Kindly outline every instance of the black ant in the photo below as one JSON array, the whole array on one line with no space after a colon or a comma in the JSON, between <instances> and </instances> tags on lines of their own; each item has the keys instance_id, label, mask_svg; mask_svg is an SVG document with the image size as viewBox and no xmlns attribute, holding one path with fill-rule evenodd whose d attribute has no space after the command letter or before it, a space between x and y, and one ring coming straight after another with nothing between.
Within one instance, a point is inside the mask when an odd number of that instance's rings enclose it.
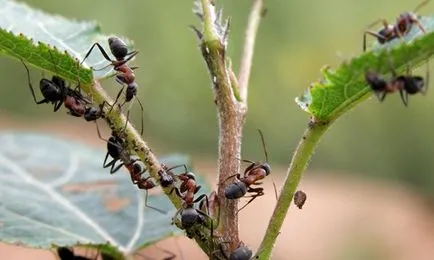
<instances>
[{"instance_id":1,"label":"black ant","mask_svg":"<svg viewBox=\"0 0 434 260\"><path fill-rule=\"evenodd\" d=\"M80 64L82 64L89 56L93 50L96 45L106 60L110 62L110 64L102 68L103 69L108 66L113 66L113 69L118 72L116 75L116 81L122 85L126 84L127 86L124 103L121 106L127 102L129 102L136 96L137 92L138 85L135 81L135 73L132 71L138 67L129 67L126 63L138 54L138 51L134 51L128 52L127 46L120 38L116 37L109 37L108 41L110 50L116 60L112 60L102 46L98 43L94 43L86 54L84 58ZM123 91L123 87L118 94L115 100L114 104L116 104L119 98ZM138 98L136 98L140 106L143 115L144 110L143 106ZM142 129L141 133L143 136L143 116L142 117Z\"/></svg>"},{"instance_id":2,"label":"black ant","mask_svg":"<svg viewBox=\"0 0 434 260\"><path fill-rule=\"evenodd\" d=\"M363 51L366 51L366 36L369 35L374 36L380 44L383 44L397 38L401 38L407 35L411 30L415 23L424 34L426 32L420 22L420 20L416 12L422 7L427 4L431 0L425 0L416 7L413 12L405 12L399 15L397 19L396 24L389 24L385 19L381 19L371 24L368 28L373 26L380 22L384 23L383 24L384 28L376 32L368 30L364 31L363 46Z\"/></svg>"},{"instance_id":3,"label":"black ant","mask_svg":"<svg viewBox=\"0 0 434 260\"><path fill-rule=\"evenodd\" d=\"M54 75L51 80L44 78L40 79L40 90L44 97L45 98L37 102L33 87L31 83L30 74L29 70L26 64L21 60L27 72L28 80L29 87L34 100L36 104L48 103L52 103L54 106L54 112L58 112L63 103L68 110L68 114L76 117L80 117L84 116L87 121L93 121L103 116L103 107L105 103L104 101L99 108L100 109L89 106L92 103L80 93L82 92L72 89L66 85L66 81L60 77Z\"/></svg>"},{"instance_id":4,"label":"black ant","mask_svg":"<svg viewBox=\"0 0 434 260\"><path fill-rule=\"evenodd\" d=\"M410 75L410 71L408 67L407 71L407 75L397 75L391 63L392 78L386 81L382 76L377 73L373 71L368 71L365 75L365 79L380 101L384 101L387 93L393 93L399 91L402 100L405 106L409 105L408 104L408 95L413 95L419 93L426 94L428 86L429 80L429 63L427 63L426 83L423 77L419 76L414 76Z\"/></svg>"},{"instance_id":5,"label":"black ant","mask_svg":"<svg viewBox=\"0 0 434 260\"><path fill-rule=\"evenodd\" d=\"M57 112L61 107L64 103L68 110L68 114L78 117L83 116L86 112L86 106L91 103L88 99L83 96L78 90L74 90L67 86L66 81L59 76L53 75L51 80L44 78L40 79L40 89L42 94L44 98L38 102L31 82L30 75L30 71L22 59L21 61L27 72L28 82L31 93L34 100L36 104L50 103L54 105L54 112Z\"/></svg>"},{"instance_id":6,"label":"black ant","mask_svg":"<svg viewBox=\"0 0 434 260\"><path fill-rule=\"evenodd\" d=\"M250 164L245 170L242 178L239 173L229 177L226 180L235 176L236 176L236 181L227 186L225 190L225 197L228 199L238 199L244 196L247 192L256 194L250 195L251 199L242 207L237 211L240 211L253 201L257 197L264 195L263 188L261 187L253 188L249 186L254 185L259 185L263 183L258 181L263 179L271 173L271 168L268 163L268 154L266 150L264 137L262 131L258 129L261 139L266 159L266 162L255 162L248 160L241 160ZM276 198L277 196L277 190L276 192Z\"/></svg>"}]
</instances>

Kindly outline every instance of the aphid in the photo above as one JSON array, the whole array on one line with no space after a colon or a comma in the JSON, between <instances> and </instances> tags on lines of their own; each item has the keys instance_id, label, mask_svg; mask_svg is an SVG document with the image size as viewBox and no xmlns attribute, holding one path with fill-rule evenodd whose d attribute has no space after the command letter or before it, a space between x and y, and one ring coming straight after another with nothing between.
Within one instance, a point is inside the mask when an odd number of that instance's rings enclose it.
<instances>
[{"instance_id":1,"label":"aphid","mask_svg":"<svg viewBox=\"0 0 434 260\"><path fill-rule=\"evenodd\" d=\"M388 93L393 93L399 91L402 100L405 106L409 105L408 104L408 95L413 95L419 93L426 94L429 81L429 64L427 63L426 83L423 77L419 76L414 76L410 75L410 69L407 70L407 75L397 75L395 71L391 65L392 77L388 80L384 79L384 77L375 72L371 70L365 74L365 79L380 101L384 101L385 98Z\"/></svg>"},{"instance_id":2,"label":"aphid","mask_svg":"<svg viewBox=\"0 0 434 260\"><path fill-rule=\"evenodd\" d=\"M262 131L258 129L261 139L266 159L266 162L255 162L248 160L242 160L251 164L245 169L243 177L239 174L234 175L229 177L228 179L236 176L236 180L225 188L225 197L228 199L237 199L243 197L247 193L254 193L249 201L242 207L238 210L240 211L253 201L257 197L264 195L263 189L262 187L252 188L251 185L260 185L263 183L258 181L263 179L271 173L271 166L267 163L268 159L268 154L266 150L264 137L263 136Z\"/></svg>"},{"instance_id":3,"label":"aphid","mask_svg":"<svg viewBox=\"0 0 434 260\"><path fill-rule=\"evenodd\" d=\"M300 209L302 209L303 205L304 205L307 198L307 194L300 190L298 190L294 195L294 204Z\"/></svg>"},{"instance_id":4,"label":"aphid","mask_svg":"<svg viewBox=\"0 0 434 260\"><path fill-rule=\"evenodd\" d=\"M68 114L78 117L83 116L86 110L86 105L90 104L90 101L86 98L78 91L74 90L67 86L66 81L59 76L53 75L51 80L44 78L40 79L40 89L42 94L44 98L39 101L36 98L35 92L31 82L29 69L22 59L21 61L27 71L28 83L32 96L36 104L50 103L54 105L54 112L56 112L62 107L63 103L68 110Z\"/></svg>"},{"instance_id":5,"label":"aphid","mask_svg":"<svg viewBox=\"0 0 434 260\"><path fill-rule=\"evenodd\" d=\"M108 66L113 66L113 69L118 72L116 75L116 81L122 85L124 84L128 87L126 89L125 100L121 107L125 103L131 101L135 97L137 93L138 85L135 81L135 73L132 71L138 67L129 67L127 63L134 57L138 54L138 51L134 51L128 52L127 46L120 38L116 37L110 37L108 41L111 52L116 59L117 60L112 60L102 46L98 43L94 43L85 56L81 63L82 64L89 56L93 50L96 45L106 60L110 62L110 64L102 68L103 69ZM141 133L143 136L143 129L144 121L143 117L144 109L139 99L136 98L140 106L142 113L142 128ZM119 98L123 91L123 87L119 92L117 96L113 105L116 104Z\"/></svg>"},{"instance_id":6,"label":"aphid","mask_svg":"<svg viewBox=\"0 0 434 260\"><path fill-rule=\"evenodd\" d=\"M382 21L384 28L376 32L368 30L364 31L363 46L363 51L366 51L366 36L369 35L374 36L380 44L383 44L397 38L401 38L405 36L410 32L414 25L418 26L421 31L425 33L424 28L420 22L420 19L416 13L420 8L427 4L431 0L425 0L416 7L413 12L405 12L399 15L397 19L396 24L389 24L385 19L381 19L371 24L368 28L372 27Z\"/></svg>"}]
</instances>

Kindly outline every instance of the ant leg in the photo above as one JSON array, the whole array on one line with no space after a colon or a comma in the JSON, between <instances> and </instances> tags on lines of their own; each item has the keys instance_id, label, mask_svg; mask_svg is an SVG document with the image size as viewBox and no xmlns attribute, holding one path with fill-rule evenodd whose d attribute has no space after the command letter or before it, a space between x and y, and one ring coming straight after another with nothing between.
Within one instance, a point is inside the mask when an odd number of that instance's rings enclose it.
<instances>
[{"instance_id":1,"label":"ant leg","mask_svg":"<svg viewBox=\"0 0 434 260\"><path fill-rule=\"evenodd\" d=\"M164 257L163 260L172 260L176 258L176 254L175 254L172 252L168 250L164 249L160 247L156 244L154 244L155 247L161 251L162 251L170 255L171 256ZM178 248L179 250L179 247Z\"/></svg>"},{"instance_id":2,"label":"ant leg","mask_svg":"<svg viewBox=\"0 0 434 260\"><path fill-rule=\"evenodd\" d=\"M240 174L236 174L232 175L228 177L222 182L219 183L222 184L229 180L231 178L232 178L236 176L237 179L240 179L240 176L241 178Z\"/></svg>"},{"instance_id":3,"label":"ant leg","mask_svg":"<svg viewBox=\"0 0 434 260\"><path fill-rule=\"evenodd\" d=\"M400 89L399 92L402 100L405 106L408 106L408 93L404 90Z\"/></svg>"},{"instance_id":4,"label":"ant leg","mask_svg":"<svg viewBox=\"0 0 434 260\"><path fill-rule=\"evenodd\" d=\"M48 103L46 102L48 101L44 98L43 100L39 101L36 100L36 96L32 85L31 82L30 74L29 70L27 66L21 58L20 59L26 70L27 71L28 83L32 96L36 104Z\"/></svg>"},{"instance_id":5,"label":"ant leg","mask_svg":"<svg viewBox=\"0 0 434 260\"><path fill-rule=\"evenodd\" d=\"M429 0L424 0L426 1L422 1L413 11L415 13L422 7L429 3L431 1Z\"/></svg>"},{"instance_id":6,"label":"ant leg","mask_svg":"<svg viewBox=\"0 0 434 260\"><path fill-rule=\"evenodd\" d=\"M148 194L149 194L148 190L145 190L145 206L149 208L153 209L163 214L167 214L167 212L158 208L152 206L147 203L148 199Z\"/></svg>"},{"instance_id":7,"label":"ant leg","mask_svg":"<svg viewBox=\"0 0 434 260\"><path fill-rule=\"evenodd\" d=\"M429 74L430 76L429 69L429 60L427 60L427 69L425 79L425 86L422 90L421 92L424 96L426 94L429 86Z\"/></svg>"},{"instance_id":8,"label":"ant leg","mask_svg":"<svg viewBox=\"0 0 434 260\"><path fill-rule=\"evenodd\" d=\"M182 207L179 209L178 209L174 216L172 218L172 224L171 222L172 226L175 222L175 220L179 214L180 214L183 209Z\"/></svg>"},{"instance_id":9,"label":"ant leg","mask_svg":"<svg viewBox=\"0 0 434 260\"><path fill-rule=\"evenodd\" d=\"M421 32L425 34L426 33L424 28L420 22L418 18L416 21L415 19L415 22L417 26L421 31Z\"/></svg>"},{"instance_id":10,"label":"ant leg","mask_svg":"<svg viewBox=\"0 0 434 260\"><path fill-rule=\"evenodd\" d=\"M375 93L380 102L383 102L386 97L387 93L383 91L379 91L375 92Z\"/></svg>"},{"instance_id":11,"label":"ant leg","mask_svg":"<svg viewBox=\"0 0 434 260\"><path fill-rule=\"evenodd\" d=\"M141 136L143 136L144 128L144 109L142 104L139 98L136 95L136 100L137 100L141 109Z\"/></svg>"},{"instance_id":12,"label":"ant leg","mask_svg":"<svg viewBox=\"0 0 434 260\"><path fill-rule=\"evenodd\" d=\"M367 51L366 50L366 36L369 35L376 37L378 39L382 39L386 41L387 39L387 38L377 33L372 31L366 30L365 32L364 30L363 45L363 52Z\"/></svg>"},{"instance_id":13,"label":"ant leg","mask_svg":"<svg viewBox=\"0 0 434 260\"><path fill-rule=\"evenodd\" d=\"M63 99L62 101L56 101L54 108L54 112L57 112L61 107L63 103Z\"/></svg>"},{"instance_id":14,"label":"ant leg","mask_svg":"<svg viewBox=\"0 0 434 260\"><path fill-rule=\"evenodd\" d=\"M113 163L111 168L110 173L113 174L119 170L123 165L124 167L124 163L122 163L118 165L115 167L115 163Z\"/></svg>"},{"instance_id":15,"label":"ant leg","mask_svg":"<svg viewBox=\"0 0 434 260\"><path fill-rule=\"evenodd\" d=\"M249 187L248 192L257 193L253 195L252 195L250 200L242 207L238 210L237 214L249 204L255 199L260 196L264 195L263 188L250 188Z\"/></svg>"},{"instance_id":16,"label":"ant leg","mask_svg":"<svg viewBox=\"0 0 434 260\"><path fill-rule=\"evenodd\" d=\"M111 107L109 111L110 114L115 105L118 101L124 89L124 86L122 86L122 88L117 95L114 102L111 106Z\"/></svg>"},{"instance_id":17,"label":"ant leg","mask_svg":"<svg viewBox=\"0 0 434 260\"><path fill-rule=\"evenodd\" d=\"M117 64L116 65L114 69L116 70L118 68L122 66L128 62L140 52L136 51L133 51L129 53L126 55L131 55L127 57L129 58L127 58L121 61Z\"/></svg>"},{"instance_id":18,"label":"ant leg","mask_svg":"<svg viewBox=\"0 0 434 260\"><path fill-rule=\"evenodd\" d=\"M186 174L188 172L187 167L185 164L178 164L180 165L176 165L171 167L167 169L166 168L166 172L167 172L180 167L184 167L185 171Z\"/></svg>"},{"instance_id":19,"label":"ant leg","mask_svg":"<svg viewBox=\"0 0 434 260\"><path fill-rule=\"evenodd\" d=\"M92 45L92 46L86 54L84 58L80 63L80 65L84 63L83 62L87 59L94 48L96 46L97 46L101 53L107 61L113 62L108 55L102 46L97 42Z\"/></svg>"}]
</instances>

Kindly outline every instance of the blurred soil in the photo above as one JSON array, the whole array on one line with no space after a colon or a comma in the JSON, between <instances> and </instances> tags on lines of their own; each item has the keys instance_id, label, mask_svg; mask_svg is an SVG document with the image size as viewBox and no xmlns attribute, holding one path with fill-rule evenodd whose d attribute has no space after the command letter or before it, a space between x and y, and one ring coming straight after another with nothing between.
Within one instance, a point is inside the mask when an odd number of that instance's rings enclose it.
<instances>
[{"instance_id":1,"label":"blurred soil","mask_svg":"<svg viewBox=\"0 0 434 260\"><path fill-rule=\"evenodd\" d=\"M385 260L434 259L434 222L433 213L423 199L406 188L391 184L354 178L343 173L307 173L301 184L300 188L307 193L308 198L302 210L292 206L278 240L273 259L310 260L378 259ZM18 122L0 115L0 130L9 130L37 131L57 135L104 148L105 144L97 138L94 125L77 119L73 122L32 122L29 129L29 123ZM265 183L266 195L259 198L240 213L240 222L241 238L250 248L257 248L275 204L275 199L271 179ZM28 249L10 245L0 244L0 260L55 260L53 253L43 250ZM192 240L181 237L168 239L157 244L160 247L179 254L179 248L182 248L183 259L207 259ZM136 259L162 259L166 255L159 249L153 246ZM194 159L198 171L211 173L215 172L215 162L210 159L206 162ZM281 177L286 169L273 167L273 177L278 187L282 182ZM215 179L209 176L209 180L215 184Z\"/></svg>"}]
</instances>

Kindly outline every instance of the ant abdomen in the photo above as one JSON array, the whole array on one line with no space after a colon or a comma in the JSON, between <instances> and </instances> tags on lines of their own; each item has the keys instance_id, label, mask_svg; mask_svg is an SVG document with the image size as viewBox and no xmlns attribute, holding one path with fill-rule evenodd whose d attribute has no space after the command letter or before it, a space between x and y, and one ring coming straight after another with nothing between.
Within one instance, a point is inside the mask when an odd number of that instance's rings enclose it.
<instances>
[{"instance_id":1,"label":"ant abdomen","mask_svg":"<svg viewBox=\"0 0 434 260\"><path fill-rule=\"evenodd\" d=\"M111 37L108 39L109 47L110 49L112 54L114 55L117 60L123 60L128 53L128 49L127 46L120 38L116 37Z\"/></svg>"},{"instance_id":2,"label":"ant abdomen","mask_svg":"<svg viewBox=\"0 0 434 260\"><path fill-rule=\"evenodd\" d=\"M416 94L423 91L425 83L423 78L419 76L411 76L413 77L401 76L403 77L398 77L398 80L402 80L404 83L404 87L406 92L411 95Z\"/></svg>"},{"instance_id":3,"label":"ant abdomen","mask_svg":"<svg viewBox=\"0 0 434 260\"><path fill-rule=\"evenodd\" d=\"M239 247L232 252L229 257L229 260L250 260L252 256L253 253L252 252L249 248L243 245Z\"/></svg>"},{"instance_id":4,"label":"ant abdomen","mask_svg":"<svg viewBox=\"0 0 434 260\"><path fill-rule=\"evenodd\" d=\"M184 229L188 229L192 227L192 226L196 224L201 224L205 222L204 218L201 214L197 212L197 210L192 207L188 207L184 209L181 215L181 220L182 226Z\"/></svg>"},{"instance_id":5,"label":"ant abdomen","mask_svg":"<svg viewBox=\"0 0 434 260\"><path fill-rule=\"evenodd\" d=\"M63 98L62 93L62 89L60 89L58 85L52 81L44 78L40 80L40 88L42 93L45 98L51 102L54 102L62 99Z\"/></svg>"},{"instance_id":6,"label":"ant abdomen","mask_svg":"<svg viewBox=\"0 0 434 260\"><path fill-rule=\"evenodd\" d=\"M225 197L228 199L237 199L243 197L247 192L247 187L245 183L240 181L235 181L237 182L232 183L226 187L225 192Z\"/></svg>"}]
</instances>

